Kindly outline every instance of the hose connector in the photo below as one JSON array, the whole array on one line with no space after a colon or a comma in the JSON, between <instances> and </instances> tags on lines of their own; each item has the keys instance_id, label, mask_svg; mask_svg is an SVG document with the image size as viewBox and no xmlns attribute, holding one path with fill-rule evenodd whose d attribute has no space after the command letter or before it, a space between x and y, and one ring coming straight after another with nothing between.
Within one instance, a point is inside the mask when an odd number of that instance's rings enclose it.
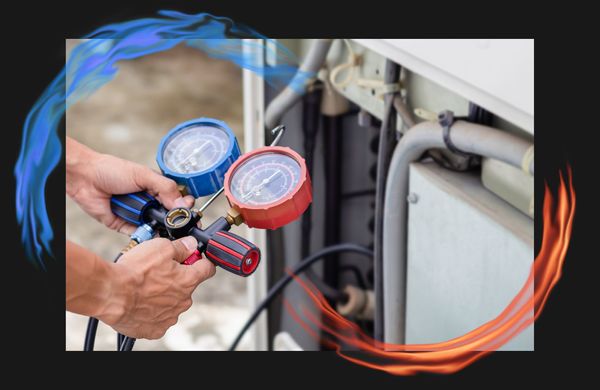
<instances>
[{"instance_id":1,"label":"hose connector","mask_svg":"<svg viewBox=\"0 0 600 390\"><path fill-rule=\"evenodd\" d=\"M343 291L348 297L347 301L338 303L337 310L343 317L353 317L359 319L363 319L370 320L374 318L375 299L373 290L364 290L348 284Z\"/></svg>"},{"instance_id":2,"label":"hose connector","mask_svg":"<svg viewBox=\"0 0 600 390\"><path fill-rule=\"evenodd\" d=\"M131 240L136 242L138 244L151 239L153 237L154 233L154 229L150 226L148 224L144 224L139 226L136 230L131 236Z\"/></svg>"}]
</instances>

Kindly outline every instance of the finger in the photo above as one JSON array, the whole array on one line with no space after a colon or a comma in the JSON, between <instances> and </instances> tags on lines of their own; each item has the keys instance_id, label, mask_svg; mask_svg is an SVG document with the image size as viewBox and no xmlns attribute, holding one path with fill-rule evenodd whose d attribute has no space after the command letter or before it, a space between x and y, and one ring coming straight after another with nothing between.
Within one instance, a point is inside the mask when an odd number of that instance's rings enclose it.
<instances>
[{"instance_id":1,"label":"finger","mask_svg":"<svg viewBox=\"0 0 600 390\"><path fill-rule=\"evenodd\" d=\"M145 189L153 195L157 197L163 205L169 209L175 207L175 201L182 199L182 196L178 189L177 184L172 180L161 175L146 167L136 165L134 168L134 178L136 185L140 188Z\"/></svg>"},{"instance_id":2,"label":"finger","mask_svg":"<svg viewBox=\"0 0 600 390\"><path fill-rule=\"evenodd\" d=\"M136 228L133 224L129 223L123 219L115 216L111 214L109 219L103 221L107 227L120 233L130 235L134 232Z\"/></svg>"},{"instance_id":3,"label":"finger","mask_svg":"<svg viewBox=\"0 0 600 390\"><path fill-rule=\"evenodd\" d=\"M195 200L193 196L189 195L187 195L187 196L176 199L173 203L173 207L179 207L192 208L194 204Z\"/></svg>"},{"instance_id":4,"label":"finger","mask_svg":"<svg viewBox=\"0 0 600 390\"><path fill-rule=\"evenodd\" d=\"M134 233L136 229L136 227L132 224L125 222L116 230L120 233L127 234L125 235L130 235Z\"/></svg>"},{"instance_id":5,"label":"finger","mask_svg":"<svg viewBox=\"0 0 600 390\"><path fill-rule=\"evenodd\" d=\"M191 283L194 287L210 278L214 276L216 272L216 268L214 264L210 261L204 258L186 267L186 271L189 276L190 274Z\"/></svg>"},{"instance_id":6,"label":"finger","mask_svg":"<svg viewBox=\"0 0 600 390\"><path fill-rule=\"evenodd\" d=\"M194 237L190 236L187 236L180 239L170 242L175 250L174 260L181 263L193 253L197 249L198 243Z\"/></svg>"}]
</instances>

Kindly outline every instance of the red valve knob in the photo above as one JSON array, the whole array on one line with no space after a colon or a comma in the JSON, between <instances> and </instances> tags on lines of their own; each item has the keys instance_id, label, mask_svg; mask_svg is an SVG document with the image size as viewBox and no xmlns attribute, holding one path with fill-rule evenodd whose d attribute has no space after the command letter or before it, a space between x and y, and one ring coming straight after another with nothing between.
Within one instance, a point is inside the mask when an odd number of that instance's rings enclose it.
<instances>
[{"instance_id":1,"label":"red valve knob","mask_svg":"<svg viewBox=\"0 0 600 390\"><path fill-rule=\"evenodd\" d=\"M260 261L261 256L259 248L250 242L230 232L224 231L218 231L214 235L208 242L205 253L206 257L216 265L220 266L228 271L244 277L248 276L255 271Z\"/></svg>"},{"instance_id":2,"label":"red valve knob","mask_svg":"<svg viewBox=\"0 0 600 390\"><path fill-rule=\"evenodd\" d=\"M190 265L193 264L199 260L203 258L202 257L201 253L197 250L195 250L182 264L186 265Z\"/></svg>"}]
</instances>

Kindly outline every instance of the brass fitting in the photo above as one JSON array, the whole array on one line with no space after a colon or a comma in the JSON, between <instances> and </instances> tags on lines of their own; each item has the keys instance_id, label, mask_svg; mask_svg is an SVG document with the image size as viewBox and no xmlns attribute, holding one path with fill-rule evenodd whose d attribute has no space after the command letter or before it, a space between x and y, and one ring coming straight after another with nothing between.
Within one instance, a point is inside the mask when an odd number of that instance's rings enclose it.
<instances>
[{"instance_id":1,"label":"brass fitting","mask_svg":"<svg viewBox=\"0 0 600 390\"><path fill-rule=\"evenodd\" d=\"M188 191L186 186L184 185L177 185L177 188L179 192L180 192L182 196L185 196L190 195Z\"/></svg>"},{"instance_id":2,"label":"brass fitting","mask_svg":"<svg viewBox=\"0 0 600 390\"><path fill-rule=\"evenodd\" d=\"M123 253L125 253L137 245L138 245L138 242L134 240L130 240L127 246L126 246L120 251Z\"/></svg>"},{"instance_id":3,"label":"brass fitting","mask_svg":"<svg viewBox=\"0 0 600 390\"><path fill-rule=\"evenodd\" d=\"M233 207L231 207L228 211L225 217L227 221L230 225L234 225L238 226L242 224L244 221L243 217L237 209Z\"/></svg>"},{"instance_id":4,"label":"brass fitting","mask_svg":"<svg viewBox=\"0 0 600 390\"><path fill-rule=\"evenodd\" d=\"M191 209L192 212L198 215L199 218L202 218L203 216L202 210L201 212L199 208L194 207L194 208Z\"/></svg>"}]
</instances>

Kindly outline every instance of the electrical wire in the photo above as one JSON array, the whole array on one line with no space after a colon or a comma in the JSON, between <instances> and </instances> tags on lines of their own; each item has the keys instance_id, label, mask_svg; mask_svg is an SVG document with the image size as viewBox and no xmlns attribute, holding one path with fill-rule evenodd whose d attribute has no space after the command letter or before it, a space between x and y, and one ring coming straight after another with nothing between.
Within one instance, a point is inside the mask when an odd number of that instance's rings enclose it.
<instances>
[{"instance_id":1,"label":"electrical wire","mask_svg":"<svg viewBox=\"0 0 600 390\"><path fill-rule=\"evenodd\" d=\"M94 349L96 335L99 321L96 318L90 317L88 321L88 325L86 330L86 334L84 344L84 351L93 351ZM124 252L120 252L115 258L113 262L117 262Z\"/></svg>"},{"instance_id":2,"label":"electrical wire","mask_svg":"<svg viewBox=\"0 0 600 390\"><path fill-rule=\"evenodd\" d=\"M298 275L307 269L316 262L322 259L325 260L329 258L328 255L341 252L352 252L361 254L370 259L373 257L373 252L366 248L356 244L348 243L343 243L339 244L333 245L324 248L307 257L295 265L291 271L291 274L284 275L281 279L278 280L268 292L266 297L255 309L240 331L231 345L228 351L234 351L245 334L264 309L266 309L269 305L283 290L293 279L293 275Z\"/></svg>"}]
</instances>

